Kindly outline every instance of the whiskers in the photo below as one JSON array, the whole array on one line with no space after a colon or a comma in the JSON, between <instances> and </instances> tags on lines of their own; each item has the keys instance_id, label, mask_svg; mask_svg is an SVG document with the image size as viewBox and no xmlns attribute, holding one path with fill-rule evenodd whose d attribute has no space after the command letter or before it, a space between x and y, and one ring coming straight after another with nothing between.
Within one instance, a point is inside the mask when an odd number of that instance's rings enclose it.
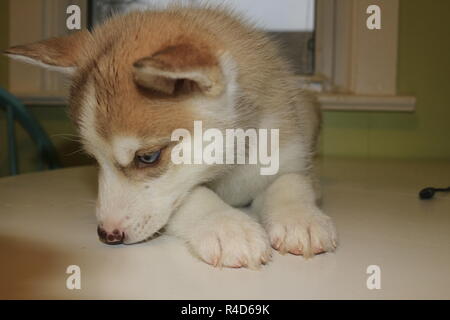
<instances>
[{"instance_id":1,"label":"whiskers","mask_svg":"<svg viewBox=\"0 0 450 320\"><path fill-rule=\"evenodd\" d=\"M84 205L95 208L97 205L97 200L95 199L79 199L79 202Z\"/></svg>"},{"instance_id":2,"label":"whiskers","mask_svg":"<svg viewBox=\"0 0 450 320\"><path fill-rule=\"evenodd\" d=\"M79 135L73 134L69 134L64 133L60 134L54 134L49 137L54 138L61 138L68 141L80 143L81 145L81 138Z\"/></svg>"},{"instance_id":3,"label":"whiskers","mask_svg":"<svg viewBox=\"0 0 450 320\"><path fill-rule=\"evenodd\" d=\"M64 133L60 134L56 134L49 136L52 138L60 138L66 141L74 142L78 144L78 145L82 146L82 140L80 136L75 134L71 134ZM65 153L64 156L72 156L76 154L85 153L84 149L81 147L80 147L69 153Z\"/></svg>"},{"instance_id":4,"label":"whiskers","mask_svg":"<svg viewBox=\"0 0 450 320\"><path fill-rule=\"evenodd\" d=\"M85 153L84 149L80 148L78 149L77 149L69 153L63 154L66 156L71 156L77 154L81 154L81 153L85 154Z\"/></svg>"}]
</instances>

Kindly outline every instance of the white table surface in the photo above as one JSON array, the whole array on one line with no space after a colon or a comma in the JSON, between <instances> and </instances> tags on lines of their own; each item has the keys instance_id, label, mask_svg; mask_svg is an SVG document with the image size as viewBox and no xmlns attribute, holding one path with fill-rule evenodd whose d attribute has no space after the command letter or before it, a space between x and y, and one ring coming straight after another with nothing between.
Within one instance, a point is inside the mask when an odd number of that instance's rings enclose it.
<instances>
[{"instance_id":1,"label":"white table surface","mask_svg":"<svg viewBox=\"0 0 450 320\"><path fill-rule=\"evenodd\" d=\"M275 254L272 262L258 271L243 269L216 269L193 258L180 240L167 236L163 236L143 244L110 246L101 243L97 238L94 205L96 194L96 168L82 167L28 174L0 179L0 298L77 299L81 298L156 299L358 299L430 298L450 299L450 194L438 194L434 200L428 201L419 200L416 193L425 186L450 186L450 162L371 161L342 159L321 159L320 164L324 195L323 209L335 219L341 244L336 253L321 255L309 260L296 256ZM81 269L81 290L67 290L65 269L70 265L78 265ZM366 268L370 265L378 265L381 269L381 290L368 290Z\"/></svg>"}]
</instances>

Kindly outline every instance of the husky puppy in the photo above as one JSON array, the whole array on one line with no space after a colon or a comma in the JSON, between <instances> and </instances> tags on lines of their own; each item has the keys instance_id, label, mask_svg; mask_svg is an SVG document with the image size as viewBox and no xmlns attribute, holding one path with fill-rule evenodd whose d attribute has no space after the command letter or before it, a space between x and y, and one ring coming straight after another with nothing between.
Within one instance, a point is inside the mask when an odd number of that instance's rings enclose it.
<instances>
[{"instance_id":1,"label":"husky puppy","mask_svg":"<svg viewBox=\"0 0 450 320\"><path fill-rule=\"evenodd\" d=\"M311 165L320 124L320 113L313 99L299 89L298 81L286 61L281 58L276 44L263 33L227 10L207 7L201 8L176 6L160 10L133 12L110 19L90 32L85 30L61 37L9 48L5 53L10 57L65 73L71 76L70 110L71 116L78 129L85 150L99 162L99 184L96 214L100 239L107 244L130 244L146 240L163 229L184 240L192 253L205 262L214 266L257 268L271 259L272 248L281 252L308 257L335 249L337 244L335 228L331 220L318 206ZM273 175L261 175L261 164L174 164L171 160L172 151L181 143L171 140L172 133L181 127L193 133L194 121L201 121L204 128L215 128L223 133L227 129L279 129L279 170ZM257 212L257 219L237 208L250 205L252 212Z\"/></svg>"}]
</instances>

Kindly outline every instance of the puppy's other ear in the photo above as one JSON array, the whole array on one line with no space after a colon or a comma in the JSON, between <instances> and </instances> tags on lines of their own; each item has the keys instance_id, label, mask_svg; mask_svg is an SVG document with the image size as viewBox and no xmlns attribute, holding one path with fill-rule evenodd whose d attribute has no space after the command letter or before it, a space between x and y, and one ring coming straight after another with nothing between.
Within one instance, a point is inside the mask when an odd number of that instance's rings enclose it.
<instances>
[{"instance_id":1,"label":"puppy's other ear","mask_svg":"<svg viewBox=\"0 0 450 320\"><path fill-rule=\"evenodd\" d=\"M52 70L71 75L76 70L82 49L86 44L90 35L88 31L82 30L71 34L71 35L49 39L29 44L10 47L2 53L14 59L46 68Z\"/></svg>"},{"instance_id":2,"label":"puppy's other ear","mask_svg":"<svg viewBox=\"0 0 450 320\"><path fill-rule=\"evenodd\" d=\"M216 58L211 54L207 48L198 48L188 44L178 44L180 45L171 46L159 51L151 56L137 60L133 65L134 80L138 85L170 95L175 95L179 90L188 91L192 91L197 88L206 95L211 96L216 96L221 94L224 89L224 77L218 62Z\"/></svg>"}]
</instances>

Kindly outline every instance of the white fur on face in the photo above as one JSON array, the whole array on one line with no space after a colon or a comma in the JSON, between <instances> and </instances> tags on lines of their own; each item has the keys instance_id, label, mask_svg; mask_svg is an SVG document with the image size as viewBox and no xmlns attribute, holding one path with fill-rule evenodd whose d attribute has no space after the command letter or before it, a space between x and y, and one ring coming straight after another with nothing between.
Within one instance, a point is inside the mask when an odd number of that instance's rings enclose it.
<instances>
[{"instance_id":1,"label":"white fur on face","mask_svg":"<svg viewBox=\"0 0 450 320\"><path fill-rule=\"evenodd\" d=\"M113 138L111 143L103 139L96 131L96 108L95 89L92 83L88 82L80 117L80 133L86 150L96 158L100 166L98 196L96 214L98 221L107 232L117 229L125 233L124 243L135 243L149 238L166 224L171 215L190 190L199 183L206 181L215 174L215 168L203 165L197 166L170 166L164 174L156 178L149 178L143 181L126 176L115 164L126 166L131 162L138 148L142 147L143 141L137 137L123 136L119 134ZM145 145L148 145L149 141L145 141Z\"/></svg>"},{"instance_id":2,"label":"white fur on face","mask_svg":"<svg viewBox=\"0 0 450 320\"><path fill-rule=\"evenodd\" d=\"M122 166L127 166L134 158L136 151L140 148L141 144L139 139L135 137L125 136L117 136L113 138L112 147L113 155L116 161Z\"/></svg>"},{"instance_id":3,"label":"white fur on face","mask_svg":"<svg viewBox=\"0 0 450 320\"><path fill-rule=\"evenodd\" d=\"M172 214L191 189L201 182L209 179L214 173L206 165L192 166L171 166L164 174L157 178L150 178L146 181L136 181L131 178L127 177L106 159L100 162L99 187L97 209L97 217L99 222L105 230L110 231L117 228L125 233L124 243L135 243L146 239L150 237L167 223Z\"/></svg>"}]
</instances>

